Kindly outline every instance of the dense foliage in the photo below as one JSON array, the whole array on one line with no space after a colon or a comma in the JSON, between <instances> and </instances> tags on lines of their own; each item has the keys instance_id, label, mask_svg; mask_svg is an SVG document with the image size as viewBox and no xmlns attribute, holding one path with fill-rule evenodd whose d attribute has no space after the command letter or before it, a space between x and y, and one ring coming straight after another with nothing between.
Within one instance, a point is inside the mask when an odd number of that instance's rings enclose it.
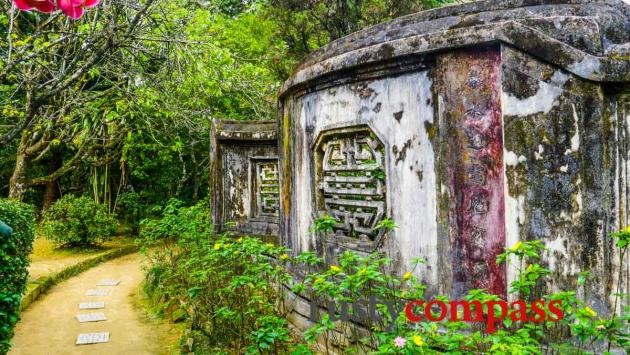
<instances>
[{"instance_id":1,"label":"dense foliage","mask_svg":"<svg viewBox=\"0 0 630 355\"><path fill-rule=\"evenodd\" d=\"M158 302L162 310L176 320L185 317L190 324L194 350L200 353L216 353L231 349L237 353L250 352L285 351L299 348L287 328L287 321L277 307L282 296L275 287L290 278L284 264L288 258L285 248L266 243L254 238L235 238L228 235L215 235L214 230L207 220L209 211L204 204L178 209L179 201L170 201L164 209L163 217L157 220L143 221L140 242L145 247L153 247L148 254L151 261L147 274L145 289L154 301Z\"/></svg>"},{"instance_id":2,"label":"dense foliage","mask_svg":"<svg viewBox=\"0 0 630 355\"><path fill-rule=\"evenodd\" d=\"M27 268L30 262L29 258L35 234L35 214L33 206L7 199L0 199L0 219L13 229L13 233L7 237L0 235L0 354L6 353L10 346L10 341L13 335L13 329L19 318L19 308L22 295L25 289L28 276Z\"/></svg>"},{"instance_id":3,"label":"dense foliage","mask_svg":"<svg viewBox=\"0 0 630 355\"><path fill-rule=\"evenodd\" d=\"M202 3L168 0L139 2L134 4L112 0L103 0L77 20L70 20L59 13L49 14L19 11L8 1L0 3L0 31L7 34L7 41L0 41L0 193L30 202L44 210L64 194L91 195L96 202L106 204L109 211L125 206L118 201L123 193L136 193L144 207L160 204L173 197L192 203L207 194L208 146L208 127L214 118L246 120L274 119L278 90L296 63L308 53L336 38L388 19L449 2L435 0L321 1L309 2L289 0L253 1L214 0Z\"/></svg>"},{"instance_id":4,"label":"dense foliage","mask_svg":"<svg viewBox=\"0 0 630 355\"><path fill-rule=\"evenodd\" d=\"M203 207L195 206L178 213L170 212L159 222L162 227L176 224L181 231L178 238L164 233L150 233L143 241L148 245L160 247L150 254L152 261L147 275L146 290L168 315L177 313L177 320L186 319L192 330L186 351L252 353L368 353L391 354L488 353L501 354L578 353L627 348L630 344L628 329L629 310L622 311L623 316L598 314L586 304L576 290L565 290L545 295L540 294L548 270L537 263L545 246L539 241L519 242L498 257L498 263L513 262L517 267L517 274L508 291L512 300L532 300L515 308L528 314L538 314L532 308L536 300L560 305L564 317L560 317L545 308L546 316L537 320L523 319L520 312L508 314L499 304L500 298L483 290L471 290L464 299L473 304L471 310L477 312L474 301L480 301L484 321L479 322L451 321L429 322L426 317L418 322L410 322L405 312L393 313L387 304L398 305L425 298L426 286L415 277L413 271L422 260L415 260L408 272L401 276L392 275L389 267L391 260L375 253L363 258L350 251L340 256L337 265L328 265L314 253L304 253L291 258L284 248L265 243L255 238L218 235L202 223ZM287 284L292 291L326 306L318 321L300 338L288 330L285 317L293 302L275 286ZM371 298L378 300L376 318L365 318L351 305L364 304ZM630 229L613 234L622 259L630 244ZM326 218L321 218L312 228L325 234L329 228ZM387 232L397 226L390 219L379 225ZM577 287L589 282L587 273L582 273ZM301 277L295 277L289 266L298 267ZM499 316L496 323L487 322L491 313ZM344 321L340 310L348 311L349 320ZM434 296L438 300L448 301L445 296ZM460 320L464 310L456 310ZM618 300L629 295L617 294Z\"/></svg>"},{"instance_id":5,"label":"dense foliage","mask_svg":"<svg viewBox=\"0 0 630 355\"><path fill-rule=\"evenodd\" d=\"M110 239L116 231L117 223L115 216L109 213L104 205L99 205L92 199L86 196L78 197L71 195L66 195L53 204L43 215L41 226L41 233L55 244L63 246L75 246L84 247L96 245Z\"/></svg>"}]
</instances>

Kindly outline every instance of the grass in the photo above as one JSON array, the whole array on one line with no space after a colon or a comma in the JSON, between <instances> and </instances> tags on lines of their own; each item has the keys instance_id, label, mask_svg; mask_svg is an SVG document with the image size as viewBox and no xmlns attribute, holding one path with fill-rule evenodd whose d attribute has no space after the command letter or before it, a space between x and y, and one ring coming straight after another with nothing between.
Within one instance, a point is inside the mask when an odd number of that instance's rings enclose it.
<instances>
[{"instance_id":1,"label":"grass","mask_svg":"<svg viewBox=\"0 0 630 355\"><path fill-rule=\"evenodd\" d=\"M44 237L38 235L35 240L31 257L31 266L29 267L30 279L33 280L55 273L71 265L79 263L90 258L124 246L133 244L133 239L125 236L116 236L109 241L95 247L83 248L74 247L62 248L56 246Z\"/></svg>"},{"instance_id":2,"label":"grass","mask_svg":"<svg viewBox=\"0 0 630 355\"><path fill-rule=\"evenodd\" d=\"M74 259L78 256L92 256L98 254L126 245L130 244L134 241L130 238L124 237L114 237L113 239L98 246L86 248L84 247L77 247L59 248L42 236L37 236L33 246L33 251L31 255L32 262L36 262L44 260L61 260L70 258Z\"/></svg>"}]
</instances>

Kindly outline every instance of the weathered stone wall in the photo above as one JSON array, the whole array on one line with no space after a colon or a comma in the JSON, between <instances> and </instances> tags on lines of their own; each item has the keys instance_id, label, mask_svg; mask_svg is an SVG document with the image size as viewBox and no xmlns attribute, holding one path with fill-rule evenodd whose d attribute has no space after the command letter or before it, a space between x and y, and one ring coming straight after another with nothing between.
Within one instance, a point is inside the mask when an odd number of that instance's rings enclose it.
<instances>
[{"instance_id":1,"label":"weathered stone wall","mask_svg":"<svg viewBox=\"0 0 630 355\"><path fill-rule=\"evenodd\" d=\"M542 239L549 249L543 261L553 272L551 288L557 291L575 283L575 276L582 271L589 271L597 282L588 284L585 293L590 303L605 310L605 296L610 295L613 248L609 232L626 225L619 225L614 205L615 161L612 153L615 149L615 143L611 136L614 118L604 111L603 85L582 80L562 70L540 62L508 48L503 49L503 83L502 104L505 129L506 189L506 226L508 241Z\"/></svg>"},{"instance_id":2,"label":"weathered stone wall","mask_svg":"<svg viewBox=\"0 0 630 355\"><path fill-rule=\"evenodd\" d=\"M278 236L279 197L278 176L277 139L276 126L274 122L245 122L224 120L214 122L211 134L211 179L210 184L212 188L211 203L213 221L220 228L247 234ZM234 226L224 227L227 222L233 222Z\"/></svg>"},{"instance_id":3,"label":"weathered stone wall","mask_svg":"<svg viewBox=\"0 0 630 355\"><path fill-rule=\"evenodd\" d=\"M546 291L575 288L579 271L591 271L592 279L580 291L598 312L607 313L617 275L611 272L619 261L609 233L628 225L629 184L630 62L630 7L620 1L523 1L485 1L419 13L370 28L334 42L308 57L286 83L280 101L280 234L283 242L297 253L314 249L331 262L344 250L383 252L394 260L394 271L401 274L408 270L412 259L423 256L428 262L416 271L419 278L429 285L429 294L442 293L457 297L473 288L485 288L503 296L516 271L495 264L497 253L519 241L542 239L549 249L541 261L554 272ZM333 235L324 238L308 230L315 219L325 213L339 220ZM400 227L385 240L371 229L383 218L392 218ZM622 275L628 288L628 269Z\"/></svg>"}]
</instances>

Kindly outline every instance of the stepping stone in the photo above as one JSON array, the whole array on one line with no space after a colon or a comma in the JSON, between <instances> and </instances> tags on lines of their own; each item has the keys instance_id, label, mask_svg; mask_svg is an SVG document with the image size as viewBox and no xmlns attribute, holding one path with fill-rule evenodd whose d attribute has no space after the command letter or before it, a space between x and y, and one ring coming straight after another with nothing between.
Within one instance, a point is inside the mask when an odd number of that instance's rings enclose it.
<instances>
[{"instance_id":1,"label":"stepping stone","mask_svg":"<svg viewBox=\"0 0 630 355\"><path fill-rule=\"evenodd\" d=\"M97 284L97 286L117 286L120 284L120 280L108 279L102 279L104 280L100 280Z\"/></svg>"},{"instance_id":2,"label":"stepping stone","mask_svg":"<svg viewBox=\"0 0 630 355\"><path fill-rule=\"evenodd\" d=\"M94 344L99 343L104 343L109 342L109 338L110 334L109 332L102 332L98 333L89 333L79 334L76 341L76 345Z\"/></svg>"},{"instance_id":3,"label":"stepping stone","mask_svg":"<svg viewBox=\"0 0 630 355\"><path fill-rule=\"evenodd\" d=\"M110 290L108 289L90 289L85 292L86 297L87 296L105 296L109 294Z\"/></svg>"},{"instance_id":4,"label":"stepping stone","mask_svg":"<svg viewBox=\"0 0 630 355\"><path fill-rule=\"evenodd\" d=\"M103 302L83 302L79 304L79 308L82 309L100 309L105 307L105 303Z\"/></svg>"},{"instance_id":5,"label":"stepping stone","mask_svg":"<svg viewBox=\"0 0 630 355\"><path fill-rule=\"evenodd\" d=\"M80 323L89 322L94 322L103 321L107 320L106 316L102 313L87 313L83 314L78 314L75 316Z\"/></svg>"}]
</instances>

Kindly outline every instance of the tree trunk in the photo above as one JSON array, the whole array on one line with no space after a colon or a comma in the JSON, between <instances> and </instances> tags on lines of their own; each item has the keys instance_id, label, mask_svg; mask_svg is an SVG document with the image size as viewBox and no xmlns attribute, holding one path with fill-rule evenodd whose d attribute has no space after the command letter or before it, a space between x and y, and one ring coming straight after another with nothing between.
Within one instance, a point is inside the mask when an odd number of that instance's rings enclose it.
<instances>
[{"instance_id":1,"label":"tree trunk","mask_svg":"<svg viewBox=\"0 0 630 355\"><path fill-rule=\"evenodd\" d=\"M10 179L9 190L9 198L20 200L22 200L24 192L28 188L25 175L26 173L28 162L28 158L26 152L26 144L28 139L26 133L23 133L20 142L16 155L16 162L13 174Z\"/></svg>"},{"instance_id":2,"label":"tree trunk","mask_svg":"<svg viewBox=\"0 0 630 355\"><path fill-rule=\"evenodd\" d=\"M46 183L44 195L43 200L43 211L47 210L60 196L60 193L57 178ZM49 174L51 174L58 170L62 165L61 159L59 158L57 154L54 154L50 162Z\"/></svg>"}]
</instances>

